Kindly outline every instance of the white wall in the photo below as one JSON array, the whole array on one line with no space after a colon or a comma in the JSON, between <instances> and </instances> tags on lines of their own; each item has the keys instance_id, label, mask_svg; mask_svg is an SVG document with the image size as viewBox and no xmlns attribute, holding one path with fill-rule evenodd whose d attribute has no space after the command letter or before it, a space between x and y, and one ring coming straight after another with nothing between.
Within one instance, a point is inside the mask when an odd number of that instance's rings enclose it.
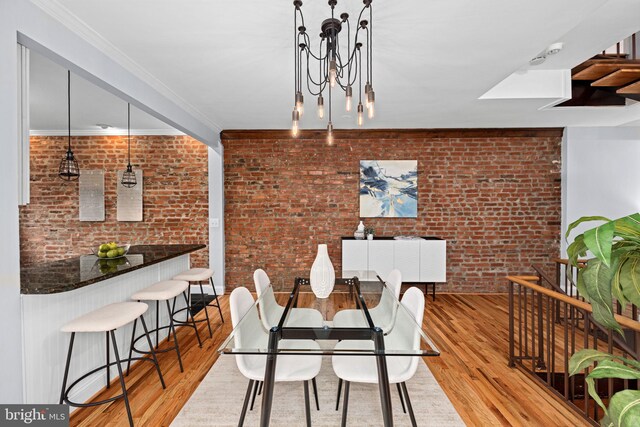
<instances>
[{"instance_id":1,"label":"white wall","mask_svg":"<svg viewBox=\"0 0 640 427\"><path fill-rule=\"evenodd\" d=\"M599 215L614 219L640 211L640 127L589 127L585 128L566 128L563 143L563 172L562 229L564 233L570 223L583 216ZM572 236L596 225L595 222L578 227ZM567 243L562 238L562 255L566 254Z\"/></svg>"},{"instance_id":2,"label":"white wall","mask_svg":"<svg viewBox=\"0 0 640 427\"><path fill-rule=\"evenodd\" d=\"M21 403L24 398L23 388L24 378L22 359L22 327L20 319L20 282L18 200L18 111L17 59L16 48L18 40L29 48L35 50L97 85L119 96L141 109L218 150L219 144L219 130L204 123L186 111L141 78L133 74L120 64L27 0L0 0L0 145L2 152L0 159L0 195L3 205L0 211L0 297L0 322L3 349L0 353L0 403Z\"/></svg>"},{"instance_id":3,"label":"white wall","mask_svg":"<svg viewBox=\"0 0 640 427\"><path fill-rule=\"evenodd\" d=\"M219 152L209 149L209 167L208 169L209 175L209 252L210 268L214 270L214 284L219 295L224 293L225 283L225 269L224 212L224 192L223 187L224 183L223 168L223 147L221 144Z\"/></svg>"}]
</instances>

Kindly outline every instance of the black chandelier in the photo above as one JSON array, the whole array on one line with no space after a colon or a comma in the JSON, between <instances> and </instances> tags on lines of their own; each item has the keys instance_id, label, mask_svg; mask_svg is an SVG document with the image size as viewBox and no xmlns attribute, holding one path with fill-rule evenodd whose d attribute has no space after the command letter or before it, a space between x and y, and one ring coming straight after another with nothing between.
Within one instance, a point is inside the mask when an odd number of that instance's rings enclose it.
<instances>
[{"instance_id":1,"label":"black chandelier","mask_svg":"<svg viewBox=\"0 0 640 427\"><path fill-rule=\"evenodd\" d=\"M305 24L301 8L302 0L293 0L294 5L295 103L292 115L292 133L294 137L298 135L300 119L304 111L303 81L306 81L307 91L313 96L317 96L317 112L320 119L324 119L324 103L323 92L328 92L328 109L327 140L329 144L333 144L332 103L332 89L339 87L346 94L346 111L350 112L352 108L353 86L357 84L358 95L357 116L358 127L363 125L365 107L362 102L362 75L364 67L365 76L364 95L369 120L374 117L375 95L372 84L372 0L363 0L364 6L359 14L353 44L351 38L351 26L348 13L342 13L339 20L333 16L337 0L328 0L331 11L331 18L326 19L321 23L320 41L316 56L312 51L311 43ZM346 25L347 48L346 55L341 55L339 34ZM362 58L362 48L366 43L364 64ZM363 19L368 8L369 14L368 19Z\"/></svg>"}]
</instances>

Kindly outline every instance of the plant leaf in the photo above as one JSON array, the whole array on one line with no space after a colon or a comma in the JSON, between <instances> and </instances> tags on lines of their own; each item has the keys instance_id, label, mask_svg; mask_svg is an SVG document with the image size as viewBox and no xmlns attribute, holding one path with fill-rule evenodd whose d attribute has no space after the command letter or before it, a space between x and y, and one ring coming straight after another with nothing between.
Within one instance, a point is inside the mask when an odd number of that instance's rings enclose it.
<instances>
[{"instance_id":1,"label":"plant leaf","mask_svg":"<svg viewBox=\"0 0 640 427\"><path fill-rule=\"evenodd\" d=\"M628 299L625 297L621 283L621 269L624 264L625 260L623 260L618 266L615 270L612 280L611 285L612 289L612 293L615 299L620 303L622 312L625 310Z\"/></svg>"},{"instance_id":2,"label":"plant leaf","mask_svg":"<svg viewBox=\"0 0 640 427\"><path fill-rule=\"evenodd\" d=\"M601 216L586 216L580 218L569 225L565 234L565 238L568 242L568 239L570 232L580 224L584 222L595 221L603 221L610 222L611 220L605 217Z\"/></svg>"},{"instance_id":3,"label":"plant leaf","mask_svg":"<svg viewBox=\"0 0 640 427\"><path fill-rule=\"evenodd\" d=\"M624 358L620 356L614 355L601 351L593 349L583 349L573 354L570 359L569 364L569 374L574 375L591 366L595 362L600 362L606 360L618 360L626 364L631 365L640 371L640 362L636 361L636 360Z\"/></svg>"},{"instance_id":4,"label":"plant leaf","mask_svg":"<svg viewBox=\"0 0 640 427\"><path fill-rule=\"evenodd\" d=\"M632 379L640 379L640 370L634 367L628 366L618 362L610 360L603 360L587 375L592 378L609 378Z\"/></svg>"},{"instance_id":5,"label":"plant leaf","mask_svg":"<svg viewBox=\"0 0 640 427\"><path fill-rule=\"evenodd\" d=\"M615 222L608 222L602 225L584 232L584 242L588 249L601 261L608 267L611 265L611 252L615 226Z\"/></svg>"},{"instance_id":6,"label":"plant leaf","mask_svg":"<svg viewBox=\"0 0 640 427\"><path fill-rule=\"evenodd\" d=\"M600 425L603 427L615 427L608 415L605 415L600 421Z\"/></svg>"},{"instance_id":7,"label":"plant leaf","mask_svg":"<svg viewBox=\"0 0 640 427\"><path fill-rule=\"evenodd\" d=\"M582 256L586 255L587 246L584 242L584 235L580 234L582 235L577 236L573 242L568 246L567 251L569 261L571 265L577 266L577 260ZM571 269L567 269L568 274Z\"/></svg>"},{"instance_id":8,"label":"plant leaf","mask_svg":"<svg viewBox=\"0 0 640 427\"><path fill-rule=\"evenodd\" d=\"M587 377L586 376L585 381L587 385L589 394L600 407L604 410L605 416L607 416L608 412L606 407L599 396L596 389L595 388L595 381L593 378Z\"/></svg>"},{"instance_id":9,"label":"plant leaf","mask_svg":"<svg viewBox=\"0 0 640 427\"><path fill-rule=\"evenodd\" d=\"M640 258L634 257L632 258L627 258L619 269L619 276L620 286L625 297L633 304L640 307Z\"/></svg>"},{"instance_id":10,"label":"plant leaf","mask_svg":"<svg viewBox=\"0 0 640 427\"><path fill-rule=\"evenodd\" d=\"M640 425L640 390L624 390L615 394L611 399L609 403L608 415L613 424L618 427L635 426Z\"/></svg>"},{"instance_id":11,"label":"plant leaf","mask_svg":"<svg viewBox=\"0 0 640 427\"><path fill-rule=\"evenodd\" d=\"M631 236L635 236L640 237L640 213L634 213L636 214L629 215L625 217L620 218L614 221L616 228L616 234L623 234Z\"/></svg>"},{"instance_id":12,"label":"plant leaf","mask_svg":"<svg viewBox=\"0 0 640 427\"><path fill-rule=\"evenodd\" d=\"M584 282L585 288L592 306L595 321L603 326L618 331L622 336L622 331L614 316L612 302L611 280L613 275L613 271L598 259L592 259L588 261L587 265L581 272Z\"/></svg>"}]
</instances>

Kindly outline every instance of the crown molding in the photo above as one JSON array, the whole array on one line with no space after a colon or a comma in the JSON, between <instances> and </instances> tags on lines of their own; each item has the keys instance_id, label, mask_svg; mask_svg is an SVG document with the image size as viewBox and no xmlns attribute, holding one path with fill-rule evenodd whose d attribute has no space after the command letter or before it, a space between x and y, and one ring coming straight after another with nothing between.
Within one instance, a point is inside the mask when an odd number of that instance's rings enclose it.
<instances>
[{"instance_id":1,"label":"crown molding","mask_svg":"<svg viewBox=\"0 0 640 427\"><path fill-rule=\"evenodd\" d=\"M127 136L127 130L119 129L89 129L87 130L72 130L71 135L74 136ZM175 129L131 129L130 134L136 136L184 136L184 133ZM29 134L32 136L68 136L68 130L31 130Z\"/></svg>"},{"instance_id":2,"label":"crown molding","mask_svg":"<svg viewBox=\"0 0 640 427\"><path fill-rule=\"evenodd\" d=\"M56 0L29 0L54 19L59 22L84 40L106 55L129 72L142 80L182 109L203 123L215 129L222 129L221 127L180 96L161 81L97 32L72 12Z\"/></svg>"}]
</instances>

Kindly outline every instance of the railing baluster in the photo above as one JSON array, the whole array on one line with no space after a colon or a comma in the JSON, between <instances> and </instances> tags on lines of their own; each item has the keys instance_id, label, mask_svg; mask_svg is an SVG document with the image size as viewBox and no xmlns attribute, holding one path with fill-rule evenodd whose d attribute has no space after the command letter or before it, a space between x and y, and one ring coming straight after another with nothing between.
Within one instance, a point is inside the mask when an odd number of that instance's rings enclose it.
<instances>
[{"instance_id":1,"label":"railing baluster","mask_svg":"<svg viewBox=\"0 0 640 427\"><path fill-rule=\"evenodd\" d=\"M575 352L576 342L576 312L574 306L571 306L571 348L570 353L572 356ZM571 397L571 401L575 400L574 391L575 393L575 375L571 379L571 390L570 395Z\"/></svg>"},{"instance_id":2,"label":"railing baluster","mask_svg":"<svg viewBox=\"0 0 640 427\"><path fill-rule=\"evenodd\" d=\"M528 334L528 316L527 309L528 311L527 304L528 300L527 296L528 292L528 288L525 287L523 291L524 291L524 300L523 304L525 312L524 315L524 347L525 357L529 357Z\"/></svg>"},{"instance_id":3,"label":"railing baluster","mask_svg":"<svg viewBox=\"0 0 640 427\"><path fill-rule=\"evenodd\" d=\"M552 309L553 313L552 332L552 336L551 341L553 346L551 356L552 381L552 386L555 390L556 382L556 377L555 373L556 363L555 364L556 358L556 323L559 322L559 302L555 298L552 302L554 307Z\"/></svg>"},{"instance_id":4,"label":"railing baluster","mask_svg":"<svg viewBox=\"0 0 640 427\"><path fill-rule=\"evenodd\" d=\"M514 325L514 292L513 287L516 285L512 282L510 282L508 290L509 298L509 314L510 312L509 321L509 366L511 367L515 366L514 359L515 354L514 347L515 334Z\"/></svg>"},{"instance_id":5,"label":"railing baluster","mask_svg":"<svg viewBox=\"0 0 640 427\"><path fill-rule=\"evenodd\" d=\"M563 374L564 380L564 395L565 399L569 400L569 365L568 342L568 305L565 301L564 306L564 353L564 370Z\"/></svg>"},{"instance_id":6,"label":"railing baluster","mask_svg":"<svg viewBox=\"0 0 640 427\"><path fill-rule=\"evenodd\" d=\"M551 308L551 297L546 296L547 300L547 359L546 357L547 365L547 384L551 385L551 373L553 368L553 364L551 361L551 327L553 324L553 315L554 311Z\"/></svg>"},{"instance_id":7,"label":"railing baluster","mask_svg":"<svg viewBox=\"0 0 640 427\"><path fill-rule=\"evenodd\" d=\"M532 341L531 350L532 354L531 355L531 371L535 373L537 363L536 346L536 337L535 324L536 326L535 317L536 310L535 303L536 299L534 296L534 292L532 292L531 299L531 337Z\"/></svg>"},{"instance_id":8,"label":"railing baluster","mask_svg":"<svg viewBox=\"0 0 640 427\"><path fill-rule=\"evenodd\" d=\"M588 392L588 388L586 378L589 372L589 368L587 367L584 372L583 391L584 389L584 413L588 415L589 411L589 403L590 397ZM584 321L584 347L585 349L589 348L590 321L587 313L583 311Z\"/></svg>"},{"instance_id":9,"label":"railing baluster","mask_svg":"<svg viewBox=\"0 0 640 427\"><path fill-rule=\"evenodd\" d=\"M522 314L522 291L523 287L519 285L518 290L518 321L519 337L518 346L519 350L519 354L520 360L522 357L523 344L522 335L522 327L523 323Z\"/></svg>"},{"instance_id":10,"label":"railing baluster","mask_svg":"<svg viewBox=\"0 0 640 427\"><path fill-rule=\"evenodd\" d=\"M609 330L607 344L607 350L609 354L613 354L613 331ZM613 394L613 379L609 377L607 387L608 388L607 393L607 397L610 399Z\"/></svg>"}]
</instances>

